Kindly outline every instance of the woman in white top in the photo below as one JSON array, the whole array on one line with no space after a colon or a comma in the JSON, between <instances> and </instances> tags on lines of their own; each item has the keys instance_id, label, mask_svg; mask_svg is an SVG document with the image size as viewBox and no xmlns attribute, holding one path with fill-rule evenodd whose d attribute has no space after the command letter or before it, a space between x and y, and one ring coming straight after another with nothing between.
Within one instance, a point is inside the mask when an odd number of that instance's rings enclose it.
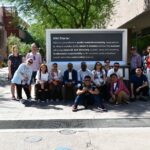
<instances>
[{"instance_id":1,"label":"woman in white top","mask_svg":"<svg viewBox=\"0 0 150 150\"><path fill-rule=\"evenodd\" d=\"M57 63L53 63L52 66L50 73L50 80L51 78L50 86L51 98L52 102L54 100L58 101L62 99L62 83L63 79L62 81L63 77L61 72L58 68L58 67Z\"/></svg>"},{"instance_id":2,"label":"woman in white top","mask_svg":"<svg viewBox=\"0 0 150 150\"><path fill-rule=\"evenodd\" d=\"M28 100L32 99L31 98L31 94L29 90L29 86L32 74L32 70L31 66L33 62L34 61L30 58L26 60L26 62L21 64L16 71L11 81L14 84L16 84L17 90L17 94L19 101L20 99L22 103L22 87L24 90Z\"/></svg>"},{"instance_id":3,"label":"woman in white top","mask_svg":"<svg viewBox=\"0 0 150 150\"><path fill-rule=\"evenodd\" d=\"M100 62L96 62L94 68L93 72L92 70L93 77L93 81L96 86L99 87L105 84L106 79L105 70L103 68L102 64Z\"/></svg>"},{"instance_id":4,"label":"woman in white top","mask_svg":"<svg viewBox=\"0 0 150 150\"><path fill-rule=\"evenodd\" d=\"M36 78L35 93L35 99L42 100L48 100L49 96L48 96L49 80L49 76L48 69L46 64L42 64L41 63L40 68L37 72Z\"/></svg>"}]
</instances>

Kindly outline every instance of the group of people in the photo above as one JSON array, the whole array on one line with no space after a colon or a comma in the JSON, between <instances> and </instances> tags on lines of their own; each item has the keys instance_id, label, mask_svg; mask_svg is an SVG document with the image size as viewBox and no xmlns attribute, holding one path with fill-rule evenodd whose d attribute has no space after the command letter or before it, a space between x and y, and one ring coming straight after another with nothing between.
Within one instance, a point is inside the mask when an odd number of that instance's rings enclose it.
<instances>
[{"instance_id":1,"label":"group of people","mask_svg":"<svg viewBox=\"0 0 150 150\"><path fill-rule=\"evenodd\" d=\"M144 62L144 66L147 70L146 74L143 73L142 62L142 57L137 53L135 48L131 48L131 60L130 81L130 85L128 88L124 83L122 71L120 68L120 64L116 61L111 67L109 58L104 59L104 66L101 62L97 61L93 67L93 70L89 70L86 62L81 62L81 67L79 70L75 70L72 63L68 63L66 70L62 73L57 63L53 63L50 68L44 63L42 63L42 58L35 43L31 44L31 51L26 55L25 62L22 61L22 57L19 55L18 48L15 44L12 48L12 54L9 56L8 61L9 79L11 79L11 91L13 100L20 100L23 104L25 100L22 99L22 87L24 90L28 101L31 101L31 84L35 82L35 99L38 101L44 100L45 101L57 101L70 99L74 100L72 111L78 111L78 104L83 104L86 109L90 105L95 105L97 109L103 111L107 111L103 103L105 100L110 102L116 105L123 103L128 104L130 99L132 100L139 99L147 100L150 81L150 54L145 57L146 67ZM146 51L150 53L150 46L149 45ZM17 90L17 98L15 95L15 86Z\"/></svg>"}]
</instances>

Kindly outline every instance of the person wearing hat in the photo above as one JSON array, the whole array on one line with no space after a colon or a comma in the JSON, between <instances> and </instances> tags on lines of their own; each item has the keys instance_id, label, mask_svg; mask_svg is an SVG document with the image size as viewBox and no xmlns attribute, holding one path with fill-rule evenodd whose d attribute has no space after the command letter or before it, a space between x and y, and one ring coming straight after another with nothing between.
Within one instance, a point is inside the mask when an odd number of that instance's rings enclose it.
<instances>
[{"instance_id":1,"label":"person wearing hat","mask_svg":"<svg viewBox=\"0 0 150 150\"><path fill-rule=\"evenodd\" d=\"M30 58L26 60L26 62L21 64L16 71L11 81L11 83L15 84L17 88L17 90L18 100L22 102L20 103L24 103L24 100L22 98L22 87L24 90L28 100L30 101L31 99L31 94L29 88L29 86L32 74L32 69L31 67L33 63L33 60Z\"/></svg>"},{"instance_id":2,"label":"person wearing hat","mask_svg":"<svg viewBox=\"0 0 150 150\"><path fill-rule=\"evenodd\" d=\"M142 59L140 55L140 54L137 53L137 49L135 47L131 47L131 52L130 50L131 55L131 59L130 70L130 75L135 74L135 70L137 67L141 67L142 65Z\"/></svg>"}]
</instances>

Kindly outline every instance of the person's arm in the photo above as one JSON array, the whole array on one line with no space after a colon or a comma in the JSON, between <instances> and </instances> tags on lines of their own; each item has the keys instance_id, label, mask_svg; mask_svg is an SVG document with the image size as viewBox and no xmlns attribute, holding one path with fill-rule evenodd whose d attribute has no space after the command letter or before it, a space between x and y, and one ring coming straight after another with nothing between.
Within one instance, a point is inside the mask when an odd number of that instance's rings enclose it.
<instances>
[{"instance_id":1,"label":"person's arm","mask_svg":"<svg viewBox=\"0 0 150 150\"><path fill-rule=\"evenodd\" d=\"M42 62L42 57L40 53L39 54L39 63L41 66Z\"/></svg>"},{"instance_id":2,"label":"person's arm","mask_svg":"<svg viewBox=\"0 0 150 150\"><path fill-rule=\"evenodd\" d=\"M137 67L141 67L142 63L142 59L140 55L138 55L137 60Z\"/></svg>"},{"instance_id":3,"label":"person's arm","mask_svg":"<svg viewBox=\"0 0 150 150\"><path fill-rule=\"evenodd\" d=\"M79 88L76 93L78 95L79 95L83 94L87 92L87 88L82 88L84 89Z\"/></svg>"},{"instance_id":4,"label":"person's arm","mask_svg":"<svg viewBox=\"0 0 150 150\"><path fill-rule=\"evenodd\" d=\"M38 84L40 80L39 77L39 71L38 69L36 76L36 83Z\"/></svg>"},{"instance_id":5,"label":"person's arm","mask_svg":"<svg viewBox=\"0 0 150 150\"><path fill-rule=\"evenodd\" d=\"M129 92L127 88L122 80L118 80L118 87L119 87L117 91L114 93L117 95L122 91L124 91L128 93L129 95Z\"/></svg>"},{"instance_id":6,"label":"person's arm","mask_svg":"<svg viewBox=\"0 0 150 150\"><path fill-rule=\"evenodd\" d=\"M134 91L134 84L132 83L130 84L131 90L131 98L135 98Z\"/></svg>"},{"instance_id":7,"label":"person's arm","mask_svg":"<svg viewBox=\"0 0 150 150\"><path fill-rule=\"evenodd\" d=\"M147 87L148 85L148 81L145 81L142 85L137 88L138 91L142 89L143 88Z\"/></svg>"},{"instance_id":8,"label":"person's arm","mask_svg":"<svg viewBox=\"0 0 150 150\"><path fill-rule=\"evenodd\" d=\"M94 90L90 89L89 91L88 89L89 93L90 93L94 95L98 95L99 93L99 91L96 87Z\"/></svg>"},{"instance_id":9,"label":"person's arm","mask_svg":"<svg viewBox=\"0 0 150 150\"><path fill-rule=\"evenodd\" d=\"M8 78L11 79L12 78L11 65L12 63L10 59L8 61Z\"/></svg>"}]
</instances>

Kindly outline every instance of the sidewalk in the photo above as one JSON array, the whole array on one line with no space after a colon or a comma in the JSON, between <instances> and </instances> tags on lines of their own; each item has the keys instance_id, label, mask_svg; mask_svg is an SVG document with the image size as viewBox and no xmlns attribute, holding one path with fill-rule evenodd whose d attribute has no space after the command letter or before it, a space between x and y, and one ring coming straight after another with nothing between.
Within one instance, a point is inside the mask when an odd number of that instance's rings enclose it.
<instances>
[{"instance_id":1,"label":"sidewalk","mask_svg":"<svg viewBox=\"0 0 150 150\"><path fill-rule=\"evenodd\" d=\"M33 120L54 119L96 119L127 118L150 118L150 101L145 102L141 101L139 101L133 102L127 105L126 104L118 106L114 106L106 103L106 106L108 110L108 112L103 112L103 113L94 111L90 109L84 110L82 106L79 107L80 110L77 112L72 112L72 108L71 106L73 102L65 103L51 103L45 104L47 103L42 103L39 105L35 103L30 107L26 107L17 101L15 101L11 100L10 88L10 84L8 84L7 79L7 68L5 68L0 70L0 120ZM34 97L33 94L32 92L32 97ZM25 99L25 95L23 95L24 97Z\"/></svg>"},{"instance_id":2,"label":"sidewalk","mask_svg":"<svg viewBox=\"0 0 150 150\"><path fill-rule=\"evenodd\" d=\"M145 150L149 150L150 145L149 141L150 135L150 99L146 102L140 101L133 102L127 105L115 106L106 103L106 106L109 112L97 112L91 109L84 110L82 106L79 107L80 110L77 112L72 112L72 102L64 103L41 103L40 105L36 103L29 107L23 107L25 106L17 101L11 100L10 88L10 84L7 80L7 68L3 68L5 69L0 69L0 140L0 146L2 150L21 150L43 150L110 150L139 150L143 149ZM25 98L25 95L22 96ZM33 98L33 92L32 95Z\"/></svg>"}]
</instances>

